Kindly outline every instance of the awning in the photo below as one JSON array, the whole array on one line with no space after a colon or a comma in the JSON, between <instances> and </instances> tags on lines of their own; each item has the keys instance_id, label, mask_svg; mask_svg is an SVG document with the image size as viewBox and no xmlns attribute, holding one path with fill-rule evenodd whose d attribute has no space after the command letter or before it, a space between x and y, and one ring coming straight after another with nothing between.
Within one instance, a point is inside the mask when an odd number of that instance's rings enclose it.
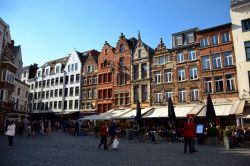
<instances>
[{"instance_id":1,"label":"awning","mask_svg":"<svg viewBox=\"0 0 250 166\"><path fill-rule=\"evenodd\" d=\"M168 113L168 107L164 106L160 107L155 107L153 108L144 115L143 118L156 118L167 117Z\"/></svg>"},{"instance_id":2,"label":"awning","mask_svg":"<svg viewBox=\"0 0 250 166\"><path fill-rule=\"evenodd\" d=\"M235 114L238 115L243 115L243 111L245 106L245 102L247 101L243 100L240 100L237 108L236 109L236 110Z\"/></svg>"},{"instance_id":3,"label":"awning","mask_svg":"<svg viewBox=\"0 0 250 166\"><path fill-rule=\"evenodd\" d=\"M250 115L248 115L246 116L241 118L246 119L250 119Z\"/></svg>"},{"instance_id":4,"label":"awning","mask_svg":"<svg viewBox=\"0 0 250 166\"><path fill-rule=\"evenodd\" d=\"M108 111L99 115L86 116L86 117L80 119L85 120L106 120L115 119L119 119L120 116L130 111L132 109L112 109Z\"/></svg>"},{"instance_id":5,"label":"awning","mask_svg":"<svg viewBox=\"0 0 250 166\"><path fill-rule=\"evenodd\" d=\"M136 114L136 109L134 109L132 110L127 113L125 113L125 114L120 116L119 118L122 119L131 119L135 118ZM148 107L148 108L141 109L141 114L142 116L152 109L152 107Z\"/></svg>"},{"instance_id":6,"label":"awning","mask_svg":"<svg viewBox=\"0 0 250 166\"><path fill-rule=\"evenodd\" d=\"M190 105L180 105L175 107L174 110L177 118L186 117L187 117L188 113L193 109L195 109L193 108L197 105L188 104Z\"/></svg>"},{"instance_id":7,"label":"awning","mask_svg":"<svg viewBox=\"0 0 250 166\"><path fill-rule=\"evenodd\" d=\"M194 107L190 112L189 111L187 115L194 116L195 116L206 106L203 104L198 104L195 106Z\"/></svg>"},{"instance_id":8,"label":"awning","mask_svg":"<svg viewBox=\"0 0 250 166\"><path fill-rule=\"evenodd\" d=\"M235 101L223 103L222 102L220 103L213 103L215 111L216 116L220 117L222 116L237 115L237 112L243 112L244 105L244 101L242 100L235 100ZM197 116L201 117L205 117L206 115L206 105L205 107L201 109L201 110L198 114Z\"/></svg>"}]
</instances>

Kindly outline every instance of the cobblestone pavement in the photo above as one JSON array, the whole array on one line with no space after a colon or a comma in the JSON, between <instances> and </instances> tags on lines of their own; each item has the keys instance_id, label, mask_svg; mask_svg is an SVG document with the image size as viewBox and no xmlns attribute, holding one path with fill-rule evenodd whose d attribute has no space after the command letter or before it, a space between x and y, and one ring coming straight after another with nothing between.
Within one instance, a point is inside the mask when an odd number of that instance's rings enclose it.
<instances>
[{"instance_id":1,"label":"cobblestone pavement","mask_svg":"<svg viewBox=\"0 0 250 166\"><path fill-rule=\"evenodd\" d=\"M81 136L77 137L71 136L67 133L58 132L54 132L52 137L42 136L31 137L23 136L24 137L16 136L14 138L14 148L7 148L8 141L6 136L0 136L0 166L116 166L161 166L165 165L178 166L182 166L186 165L191 166L195 165L200 166L250 166L250 148L238 148L231 150L227 150L222 146L213 146L197 145L198 153L188 154L183 154L183 143L179 142L170 144L166 143L154 144L148 142L144 143L138 142L136 141L120 140L119 150L115 151L110 149L106 151L98 149L99 138L98 140L93 136Z\"/></svg>"}]
</instances>

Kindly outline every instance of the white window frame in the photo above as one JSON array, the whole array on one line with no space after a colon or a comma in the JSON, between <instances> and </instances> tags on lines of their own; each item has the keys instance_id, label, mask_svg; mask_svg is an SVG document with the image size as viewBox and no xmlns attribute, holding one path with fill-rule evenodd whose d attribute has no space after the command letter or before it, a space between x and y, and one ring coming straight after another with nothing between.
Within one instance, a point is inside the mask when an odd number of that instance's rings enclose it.
<instances>
[{"instance_id":1,"label":"white window frame","mask_svg":"<svg viewBox=\"0 0 250 166\"><path fill-rule=\"evenodd\" d=\"M194 34L192 33L188 34L187 35L187 40L188 38L187 42L190 43L194 42ZM190 41L190 39L191 39L191 40Z\"/></svg>"},{"instance_id":2,"label":"white window frame","mask_svg":"<svg viewBox=\"0 0 250 166\"><path fill-rule=\"evenodd\" d=\"M169 96L172 100L173 98L173 92L171 91L166 91L165 94L166 100L168 100Z\"/></svg>"},{"instance_id":3,"label":"white window frame","mask_svg":"<svg viewBox=\"0 0 250 166\"><path fill-rule=\"evenodd\" d=\"M228 51L223 53L224 59L224 66L226 67L234 65L233 61L232 52L233 51Z\"/></svg>"},{"instance_id":4,"label":"white window frame","mask_svg":"<svg viewBox=\"0 0 250 166\"><path fill-rule=\"evenodd\" d=\"M179 102L185 102L186 100L186 90L179 90Z\"/></svg>"},{"instance_id":5,"label":"white window frame","mask_svg":"<svg viewBox=\"0 0 250 166\"><path fill-rule=\"evenodd\" d=\"M211 46L212 44L214 46L219 44L219 38L218 34L214 34L216 35L212 35L210 38L211 42Z\"/></svg>"},{"instance_id":6,"label":"white window frame","mask_svg":"<svg viewBox=\"0 0 250 166\"><path fill-rule=\"evenodd\" d=\"M230 33L229 32L226 32L221 34L222 36L222 44L224 44L230 42ZM223 39L226 39L226 41L223 41Z\"/></svg>"},{"instance_id":7,"label":"white window frame","mask_svg":"<svg viewBox=\"0 0 250 166\"><path fill-rule=\"evenodd\" d=\"M155 71L154 74L155 78L154 76L155 80L156 85L157 84L160 84L161 82L161 75L160 71Z\"/></svg>"},{"instance_id":8,"label":"white window frame","mask_svg":"<svg viewBox=\"0 0 250 166\"><path fill-rule=\"evenodd\" d=\"M156 103L160 103L161 101L161 93L155 93L155 101Z\"/></svg>"},{"instance_id":9,"label":"white window frame","mask_svg":"<svg viewBox=\"0 0 250 166\"><path fill-rule=\"evenodd\" d=\"M189 68L190 74L190 80L194 80L198 79L198 71L197 66L190 66L190 70Z\"/></svg>"},{"instance_id":10,"label":"white window frame","mask_svg":"<svg viewBox=\"0 0 250 166\"><path fill-rule=\"evenodd\" d=\"M192 89L191 92L191 101L198 101L199 99L199 90L197 89Z\"/></svg>"},{"instance_id":11,"label":"white window frame","mask_svg":"<svg viewBox=\"0 0 250 166\"><path fill-rule=\"evenodd\" d=\"M177 36L176 39L176 45L179 46L183 44L183 41L182 36Z\"/></svg>"},{"instance_id":12,"label":"white window frame","mask_svg":"<svg viewBox=\"0 0 250 166\"><path fill-rule=\"evenodd\" d=\"M160 65L164 65L165 63L165 56L163 55L159 57L159 63ZM163 60L162 64L161 61L161 60Z\"/></svg>"},{"instance_id":13,"label":"white window frame","mask_svg":"<svg viewBox=\"0 0 250 166\"><path fill-rule=\"evenodd\" d=\"M204 83L204 92L207 93L213 93L212 81L211 77L204 77L203 81ZM210 78L210 80L208 81L205 79Z\"/></svg>"},{"instance_id":14,"label":"white window frame","mask_svg":"<svg viewBox=\"0 0 250 166\"><path fill-rule=\"evenodd\" d=\"M215 82L215 91L218 92L223 92L224 90L224 85L222 76L216 76L218 77L216 78L217 77L214 78ZM217 91L217 87L219 87L219 89L221 89L220 84L221 81L222 83L222 91ZM217 79L219 77L221 78L219 79Z\"/></svg>"},{"instance_id":15,"label":"white window frame","mask_svg":"<svg viewBox=\"0 0 250 166\"><path fill-rule=\"evenodd\" d=\"M185 68L178 68L178 81L185 81Z\"/></svg>"},{"instance_id":16,"label":"white window frame","mask_svg":"<svg viewBox=\"0 0 250 166\"><path fill-rule=\"evenodd\" d=\"M189 49L188 54L189 61L193 61L197 59L196 56L196 51L194 50L190 50Z\"/></svg>"},{"instance_id":17,"label":"white window frame","mask_svg":"<svg viewBox=\"0 0 250 166\"><path fill-rule=\"evenodd\" d=\"M178 52L177 55L177 63L180 63L185 62L185 58L183 52Z\"/></svg>"},{"instance_id":18,"label":"white window frame","mask_svg":"<svg viewBox=\"0 0 250 166\"><path fill-rule=\"evenodd\" d=\"M200 41L200 46L201 48L206 47L209 45L208 40L208 38L206 36L205 38L201 38Z\"/></svg>"},{"instance_id":19,"label":"white window frame","mask_svg":"<svg viewBox=\"0 0 250 166\"><path fill-rule=\"evenodd\" d=\"M201 60L202 58L202 69L203 71L208 70L210 70L211 69L210 58L207 54L206 56L202 56ZM205 69L204 67L205 65ZM205 58L206 58L206 59L205 60Z\"/></svg>"},{"instance_id":20,"label":"white window frame","mask_svg":"<svg viewBox=\"0 0 250 166\"><path fill-rule=\"evenodd\" d=\"M218 53L217 54L213 54L212 57L212 61L213 69L221 69L222 67L221 55Z\"/></svg>"},{"instance_id":21,"label":"white window frame","mask_svg":"<svg viewBox=\"0 0 250 166\"><path fill-rule=\"evenodd\" d=\"M92 83L92 78L87 79L90 81L88 81L90 86Z\"/></svg>"},{"instance_id":22,"label":"white window frame","mask_svg":"<svg viewBox=\"0 0 250 166\"><path fill-rule=\"evenodd\" d=\"M235 79L233 75L231 74L227 75L226 76L226 77L229 76L231 76L231 78L226 78L226 80L227 91L235 91Z\"/></svg>"},{"instance_id":23,"label":"white window frame","mask_svg":"<svg viewBox=\"0 0 250 166\"><path fill-rule=\"evenodd\" d=\"M172 71L167 70L166 72L165 70L165 82L168 83L172 82Z\"/></svg>"}]
</instances>

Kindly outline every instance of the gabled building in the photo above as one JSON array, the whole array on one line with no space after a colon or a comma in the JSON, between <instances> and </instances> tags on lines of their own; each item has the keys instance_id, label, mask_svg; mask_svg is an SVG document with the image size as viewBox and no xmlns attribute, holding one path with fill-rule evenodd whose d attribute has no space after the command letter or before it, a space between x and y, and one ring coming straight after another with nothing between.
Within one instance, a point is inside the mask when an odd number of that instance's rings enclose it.
<instances>
[{"instance_id":1,"label":"gabled building","mask_svg":"<svg viewBox=\"0 0 250 166\"><path fill-rule=\"evenodd\" d=\"M135 48L132 55L131 60L131 103L133 108L136 108L136 105L137 101L141 101L142 107L150 107L151 103L150 99L151 93L150 94L151 88L150 86L151 82L151 62L153 54L154 54L154 50L143 42L141 39L140 32L139 32L138 36L138 40Z\"/></svg>"},{"instance_id":2,"label":"gabled building","mask_svg":"<svg viewBox=\"0 0 250 166\"><path fill-rule=\"evenodd\" d=\"M118 41L116 45L114 58L113 61L113 65L112 63L114 70L113 69L114 78L114 82L113 87L114 85L114 92L113 90L114 96L114 100L113 107L114 109L123 108L131 108L131 92L130 94L131 86L131 61L132 53L133 53L136 46L137 40L134 38L127 39L123 33L121 33L121 34Z\"/></svg>"},{"instance_id":3,"label":"gabled building","mask_svg":"<svg viewBox=\"0 0 250 166\"><path fill-rule=\"evenodd\" d=\"M14 107L13 95L15 87L14 82L15 84L15 76L17 68L14 63L14 53L13 55L14 47L14 41L11 40L9 27L0 17L0 122L2 122L6 113L13 111Z\"/></svg>"},{"instance_id":4,"label":"gabled building","mask_svg":"<svg viewBox=\"0 0 250 166\"><path fill-rule=\"evenodd\" d=\"M166 47L161 37L160 42L156 48L155 47L155 52L152 59L151 64L151 78L152 76L151 85L151 94L150 98L151 98L152 105L166 105L167 100L169 97L173 97L174 88L173 75L173 69L174 65L173 58L171 52L171 50Z\"/></svg>"},{"instance_id":5,"label":"gabled building","mask_svg":"<svg viewBox=\"0 0 250 166\"><path fill-rule=\"evenodd\" d=\"M105 43L102 49L98 58L98 81L97 88L98 92L97 107L97 113L103 113L111 109L112 108L113 100L113 93L114 89L113 87L114 77L114 72L115 68L113 66L114 60L115 48L110 45L106 40Z\"/></svg>"},{"instance_id":6,"label":"gabled building","mask_svg":"<svg viewBox=\"0 0 250 166\"><path fill-rule=\"evenodd\" d=\"M100 53L99 52L95 50L92 50L88 52L84 56L82 60L82 66L83 64L82 71L82 76L81 89L82 93L81 98L81 110L80 108L81 114L92 114L96 113L97 107L97 93L98 73L98 57Z\"/></svg>"}]
</instances>

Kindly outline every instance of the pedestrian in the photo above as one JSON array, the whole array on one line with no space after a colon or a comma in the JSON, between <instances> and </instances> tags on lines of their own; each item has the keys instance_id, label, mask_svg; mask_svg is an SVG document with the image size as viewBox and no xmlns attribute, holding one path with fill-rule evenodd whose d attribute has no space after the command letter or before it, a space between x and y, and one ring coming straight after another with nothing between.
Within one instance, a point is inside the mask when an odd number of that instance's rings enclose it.
<instances>
[{"instance_id":1,"label":"pedestrian","mask_svg":"<svg viewBox=\"0 0 250 166\"><path fill-rule=\"evenodd\" d=\"M117 138L117 136L115 136L114 141L113 139L112 146L113 150L117 150L118 148L119 142Z\"/></svg>"},{"instance_id":2,"label":"pedestrian","mask_svg":"<svg viewBox=\"0 0 250 166\"><path fill-rule=\"evenodd\" d=\"M76 119L75 124L74 136L78 136L79 134L79 124L77 120Z\"/></svg>"},{"instance_id":3,"label":"pedestrian","mask_svg":"<svg viewBox=\"0 0 250 166\"><path fill-rule=\"evenodd\" d=\"M114 138L115 140L116 132L116 128L117 130L116 123L114 122L112 122L111 126L109 128L109 133L111 138L109 143L108 146L108 148L111 144L112 145Z\"/></svg>"},{"instance_id":4,"label":"pedestrian","mask_svg":"<svg viewBox=\"0 0 250 166\"><path fill-rule=\"evenodd\" d=\"M9 147L13 147L13 138L15 134L16 126L13 120L12 119L7 127L7 132L4 134L8 136Z\"/></svg>"},{"instance_id":5,"label":"pedestrian","mask_svg":"<svg viewBox=\"0 0 250 166\"><path fill-rule=\"evenodd\" d=\"M50 137L51 135L51 120L48 121L47 135Z\"/></svg>"},{"instance_id":6,"label":"pedestrian","mask_svg":"<svg viewBox=\"0 0 250 166\"><path fill-rule=\"evenodd\" d=\"M184 124L183 136L184 134L184 153L187 153L187 144L189 148L189 154L192 154L192 139L194 139L195 135L195 127L193 122L192 121L192 117L189 117L188 120L189 121Z\"/></svg>"},{"instance_id":7,"label":"pedestrian","mask_svg":"<svg viewBox=\"0 0 250 166\"><path fill-rule=\"evenodd\" d=\"M98 147L100 149L103 144L104 146L104 150L107 150L107 140L108 130L107 123L106 123L102 124L102 125L100 129L100 137L101 135L100 143Z\"/></svg>"}]
</instances>

